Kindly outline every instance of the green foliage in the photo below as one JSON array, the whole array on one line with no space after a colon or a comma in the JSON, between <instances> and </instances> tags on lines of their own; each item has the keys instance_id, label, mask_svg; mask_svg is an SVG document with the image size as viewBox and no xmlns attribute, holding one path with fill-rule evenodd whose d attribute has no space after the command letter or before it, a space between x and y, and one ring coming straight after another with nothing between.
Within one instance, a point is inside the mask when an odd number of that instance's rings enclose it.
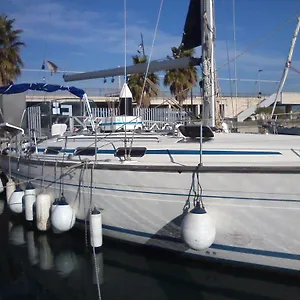
<instances>
[{"instance_id":1,"label":"green foliage","mask_svg":"<svg viewBox=\"0 0 300 300\"><path fill-rule=\"evenodd\" d=\"M153 88L155 84L156 86L159 82L159 77L154 73L148 73L147 80L146 79L144 90L142 95L142 92L145 79L145 74L143 73L139 73L141 74L131 74L129 77L128 81L128 85L131 91L133 96L133 100L137 103L137 106L142 107L149 107L151 102L151 98L157 96L157 90ZM132 57L134 65L135 64L146 63L147 61L147 56L142 56L136 55Z\"/></svg>"},{"instance_id":2,"label":"green foliage","mask_svg":"<svg viewBox=\"0 0 300 300\"><path fill-rule=\"evenodd\" d=\"M182 68L172 69L167 71L164 77L164 85L170 87L171 94L175 96L175 99L179 102L180 106L186 98L187 99L189 92L197 81L197 70L195 66L190 66L186 68ZM192 57L195 53L194 49L188 50L181 50L181 48L172 47L172 56L167 56L168 59L176 59L186 57Z\"/></svg>"},{"instance_id":3,"label":"green foliage","mask_svg":"<svg viewBox=\"0 0 300 300\"><path fill-rule=\"evenodd\" d=\"M14 29L14 25L15 19L9 19L8 16L4 14L0 16L0 85L7 85L12 83L21 73L20 68L24 66L23 62L20 55L21 47L25 45L24 43L20 41L20 35L23 31L19 29Z\"/></svg>"}]
</instances>

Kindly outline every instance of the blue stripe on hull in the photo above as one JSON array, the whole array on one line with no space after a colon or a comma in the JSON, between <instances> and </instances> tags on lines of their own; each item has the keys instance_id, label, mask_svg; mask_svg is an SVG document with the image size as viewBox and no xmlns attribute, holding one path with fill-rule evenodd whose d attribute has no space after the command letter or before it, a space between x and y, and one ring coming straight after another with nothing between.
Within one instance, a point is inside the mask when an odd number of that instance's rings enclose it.
<instances>
[{"instance_id":1,"label":"blue stripe on hull","mask_svg":"<svg viewBox=\"0 0 300 300\"><path fill-rule=\"evenodd\" d=\"M203 194L202 196L203 198L218 199L237 200L241 200L264 201L285 202L300 203L300 200L296 199L286 199L270 198L248 197L235 196L213 195L207 195ZM186 197L190 196L189 194L179 193L156 192L151 191L133 190L128 190L122 189L101 187L93 186L93 189L95 189L107 191L111 191L132 193L136 193L156 195L173 196L177 196ZM89 186L83 186L89 188L91 187ZM71 185L73 184L68 184ZM73 185L76 186L78 185Z\"/></svg>"},{"instance_id":2,"label":"blue stripe on hull","mask_svg":"<svg viewBox=\"0 0 300 300\"><path fill-rule=\"evenodd\" d=\"M221 250L231 252L241 253L254 255L258 255L275 258L296 260L299 261L300 259L300 254L295 254L273 251L248 248L239 247L227 245L214 244L209 248L217 250ZM173 237L160 235L155 235L150 233L122 228L113 226L105 225L104 223L103 227L104 229L131 235L160 240L167 242L182 243L180 238ZM258 200L265 201L263 200L275 201L300 202L300 200L293 200L271 199L248 198L244 198L241 200ZM123 192L134 192L143 193L143 191L135 191L117 190ZM116 190L96 187L92 187L95 189L110 190ZM79 223L84 223L84 220L77 219L76 221ZM218 198L228 198L230 197L217 196L211 196ZM72 186L76 186L78 185L65 183L67 185ZM231 197L229 198L238 200L238 197ZM53 183L52 181L44 180L44 182L49 182ZM20 177L25 177L18 174L17 178ZM174 194L165 193L163 194L170 195ZM190 253L184 253L186 254L197 255ZM160 193L151 192L154 194L158 194ZM209 195L205 197L210 197ZM183 194L179 195L182 196Z\"/></svg>"},{"instance_id":3,"label":"blue stripe on hull","mask_svg":"<svg viewBox=\"0 0 300 300\"><path fill-rule=\"evenodd\" d=\"M204 155L282 155L281 152L275 151L258 151L236 150L203 150L202 153ZM169 149L148 149L147 151L146 149L146 154L151 155L199 155L199 150L189 150ZM115 154L116 151L113 149L99 149L98 151L97 149L97 154ZM76 149L63 149L59 152L66 153L74 153ZM45 148L38 148L38 153L43 153L45 150Z\"/></svg>"},{"instance_id":4,"label":"blue stripe on hull","mask_svg":"<svg viewBox=\"0 0 300 300\"><path fill-rule=\"evenodd\" d=\"M225 245L218 244L214 244L209 248L217 250L229 251L239 253L258 255L276 258L296 260L300 260L300 254L294 254L274 251L249 248L240 247ZM139 231L102 224L103 228L104 229L113 231L132 235L151 239L152 238L157 240L161 240L166 242L183 243L181 239L175 237L167 236L152 234L145 232ZM75 219L79 223L83 223L86 221L79 219Z\"/></svg>"},{"instance_id":5,"label":"blue stripe on hull","mask_svg":"<svg viewBox=\"0 0 300 300\"><path fill-rule=\"evenodd\" d=\"M253 201L262 201L279 202L300 203L300 199L290 199L270 198L250 197L236 196L214 195L207 195L203 194L202 196L203 198L214 199L238 200ZM110 188L97 186L93 186L92 188L97 190L110 191L125 193L133 193L153 195L164 196L187 197L191 195L182 193L174 193L160 192L152 191L134 190L130 190L114 188ZM38 181L40 180L35 180L26 176L12 172L12 175L16 178L22 178L27 180L25 181ZM73 187L77 187L79 185L66 182L64 182L64 185ZM51 185L56 182L44 179L43 182L48 183ZM82 188L90 188L92 187L88 185L82 185Z\"/></svg>"},{"instance_id":6,"label":"blue stripe on hull","mask_svg":"<svg viewBox=\"0 0 300 300\"><path fill-rule=\"evenodd\" d=\"M202 153L204 155L281 155L281 152L275 151L256 151L236 150L203 150ZM147 150L146 154L153 154L158 155L156 154L176 155L199 155L199 150L185 150L171 149L173 150L165 149L159 149L157 150Z\"/></svg>"}]
</instances>

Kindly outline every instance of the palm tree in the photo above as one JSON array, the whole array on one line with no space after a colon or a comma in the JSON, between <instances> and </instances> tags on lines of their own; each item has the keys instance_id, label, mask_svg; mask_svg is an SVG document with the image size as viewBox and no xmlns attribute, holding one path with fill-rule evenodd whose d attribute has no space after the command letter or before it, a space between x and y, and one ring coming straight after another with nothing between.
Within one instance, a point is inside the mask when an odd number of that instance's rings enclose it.
<instances>
[{"instance_id":1,"label":"palm tree","mask_svg":"<svg viewBox=\"0 0 300 300\"><path fill-rule=\"evenodd\" d=\"M197 81L197 70L195 66L191 66L184 68L172 69L167 71L164 77L164 85L170 87L170 91L171 93L179 103L181 106L183 102L187 97L189 92ZM194 49L187 50L183 50L179 47L171 47L173 57L167 56L168 59L176 59L186 57L192 57L195 53Z\"/></svg>"},{"instance_id":2,"label":"palm tree","mask_svg":"<svg viewBox=\"0 0 300 300\"><path fill-rule=\"evenodd\" d=\"M131 91L133 96L133 100L136 102L138 107L149 107L151 102L151 97L156 97L157 95L157 89L155 89L155 85L159 84L159 79L157 75L154 73L148 73L147 76L143 93L142 95L142 92L145 79L145 74L143 73L139 73L141 74L131 74L129 77L128 81L128 85ZM147 56L142 56L136 55L132 57L134 65L135 64L146 63L147 61Z\"/></svg>"},{"instance_id":3,"label":"palm tree","mask_svg":"<svg viewBox=\"0 0 300 300\"><path fill-rule=\"evenodd\" d=\"M19 29L14 29L14 25L15 19L8 19L8 15L1 15L0 18L0 85L7 85L12 83L21 73L20 68L24 66L23 62L20 56L21 45L22 46L26 45L20 41L20 34L24 31Z\"/></svg>"}]
</instances>

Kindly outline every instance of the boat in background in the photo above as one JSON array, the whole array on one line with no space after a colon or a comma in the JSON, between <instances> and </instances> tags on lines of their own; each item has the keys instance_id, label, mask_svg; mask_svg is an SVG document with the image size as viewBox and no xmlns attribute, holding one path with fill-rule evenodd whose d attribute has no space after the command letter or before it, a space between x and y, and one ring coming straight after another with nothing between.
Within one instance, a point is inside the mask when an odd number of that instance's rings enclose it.
<instances>
[{"instance_id":1,"label":"boat in background","mask_svg":"<svg viewBox=\"0 0 300 300\"><path fill-rule=\"evenodd\" d=\"M85 128L75 133L66 131L66 127L55 123L50 137L44 140L33 139L26 144L19 128L13 129L6 124L1 128L8 136L17 135L0 155L1 165L8 178L5 191L10 191L8 201L10 208L17 213L23 213L22 197L30 199L36 195L37 215L41 205L47 205L40 211L48 213L39 215L35 219L46 218L40 226L46 231L49 219L57 208L71 207L73 214L67 222L72 223L75 214L77 226L86 229L94 208L102 217L99 229L104 235L120 240L168 250L197 260L218 261L255 267L276 269L298 274L300 269L300 231L295 229L300 227L299 211L300 139L291 136L242 134L236 133L228 134L211 131L215 121L211 116L214 109L214 44L214 2L210 0L190 1L189 12L199 6L199 21L202 31L201 41L203 53L201 62L204 67L204 115L200 124L181 124L175 134L163 134L131 130L136 126L129 127L127 122L137 122L128 113L128 106L124 104L125 113L121 120L124 124L116 132L99 130L102 120L96 120L89 111ZM32 203L24 200L29 222L33 220ZM78 96L88 105L87 95L80 89ZM187 24L194 20L194 13L188 13ZM163 64L163 68L174 68L176 60L169 65ZM120 98L127 102L129 92ZM12 92L15 87L11 86L3 89ZM40 91L48 86L38 85ZM19 188L13 189L15 183L19 183ZM192 62L180 60L179 64ZM113 124L121 119L112 119ZM29 182L31 186L21 186ZM123 89L127 91L126 81ZM61 87L67 90L72 88Z\"/></svg>"},{"instance_id":2,"label":"boat in background","mask_svg":"<svg viewBox=\"0 0 300 300\"><path fill-rule=\"evenodd\" d=\"M278 122L268 122L267 124L263 124L262 127L266 129L268 133L274 134L285 135L300 135L300 127L298 126L289 126L281 124L284 122L280 122L276 121ZM286 123L285 121L284 123Z\"/></svg>"},{"instance_id":3,"label":"boat in background","mask_svg":"<svg viewBox=\"0 0 300 300\"><path fill-rule=\"evenodd\" d=\"M297 38L299 33L300 25L300 16L298 16L298 20L296 26L291 43L285 66L279 86L276 95L273 105L270 117L270 120L266 122L263 126L269 133L273 134L294 135L300 135L300 126L289 126L283 123L289 123L294 115L288 113L287 116L290 120L286 122L285 121L277 118L283 117L286 114L275 114L276 105L279 102L280 96L288 74L288 72L291 67L292 58Z\"/></svg>"}]
</instances>

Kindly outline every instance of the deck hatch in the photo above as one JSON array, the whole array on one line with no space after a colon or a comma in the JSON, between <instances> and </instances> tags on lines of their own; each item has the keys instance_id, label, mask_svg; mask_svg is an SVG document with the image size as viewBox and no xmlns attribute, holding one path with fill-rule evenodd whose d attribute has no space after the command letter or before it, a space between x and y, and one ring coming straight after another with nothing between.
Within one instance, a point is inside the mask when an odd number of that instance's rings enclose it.
<instances>
[{"instance_id":1,"label":"deck hatch","mask_svg":"<svg viewBox=\"0 0 300 300\"><path fill-rule=\"evenodd\" d=\"M178 128L181 133L186 137L193 138L191 139L199 138L200 136L200 129L201 129L200 125L195 125L191 124L193 125L180 125ZM209 126L204 126L203 124L202 129L202 137L205 138L213 138L214 136L214 134L212 130Z\"/></svg>"},{"instance_id":2,"label":"deck hatch","mask_svg":"<svg viewBox=\"0 0 300 300\"><path fill-rule=\"evenodd\" d=\"M115 153L116 158L117 157L125 157L126 154L126 156L135 157L142 157L146 154L147 148L145 147L118 147Z\"/></svg>"},{"instance_id":3,"label":"deck hatch","mask_svg":"<svg viewBox=\"0 0 300 300\"><path fill-rule=\"evenodd\" d=\"M62 148L63 147L51 146L49 147L47 147L44 152L44 154L54 155L58 155L61 152Z\"/></svg>"},{"instance_id":4,"label":"deck hatch","mask_svg":"<svg viewBox=\"0 0 300 300\"><path fill-rule=\"evenodd\" d=\"M95 154L95 147L80 147L76 148L74 152L74 156L80 156L78 155L87 156L94 156Z\"/></svg>"}]
</instances>

